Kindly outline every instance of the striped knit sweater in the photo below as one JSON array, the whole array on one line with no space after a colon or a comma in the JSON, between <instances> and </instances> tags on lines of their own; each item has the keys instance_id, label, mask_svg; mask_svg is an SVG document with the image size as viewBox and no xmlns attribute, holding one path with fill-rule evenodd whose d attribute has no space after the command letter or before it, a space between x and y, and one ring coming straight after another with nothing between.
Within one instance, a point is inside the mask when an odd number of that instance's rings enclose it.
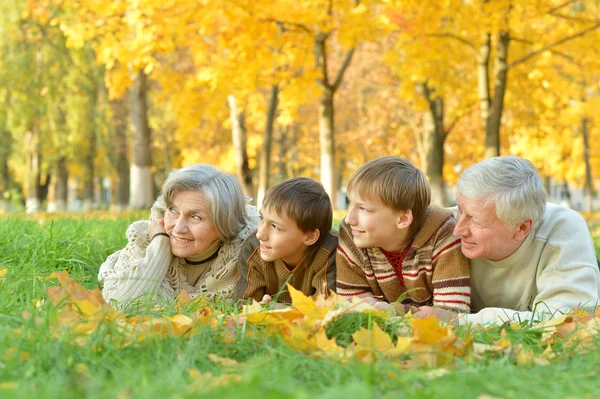
<instances>
[{"instance_id":1,"label":"striped knit sweater","mask_svg":"<svg viewBox=\"0 0 600 399\"><path fill-rule=\"evenodd\" d=\"M470 309L471 293L468 261L460 251L460 239L451 235L456 222L450 211L436 206L430 206L427 211L427 217L422 227L415 235L399 270L402 282L380 248L358 248L354 243L350 227L342 219L339 232L339 243L336 257L337 275L337 293L344 297L377 297L394 305L401 313L409 306L435 306L467 313ZM400 303L396 302L401 296L406 296Z\"/></svg>"}]
</instances>

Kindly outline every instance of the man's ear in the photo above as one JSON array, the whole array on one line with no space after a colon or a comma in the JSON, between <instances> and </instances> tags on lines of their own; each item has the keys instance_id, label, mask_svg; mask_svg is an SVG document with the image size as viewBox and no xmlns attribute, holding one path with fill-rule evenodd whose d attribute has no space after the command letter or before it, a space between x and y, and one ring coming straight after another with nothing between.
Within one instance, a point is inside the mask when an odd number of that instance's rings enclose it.
<instances>
[{"instance_id":1,"label":"man's ear","mask_svg":"<svg viewBox=\"0 0 600 399\"><path fill-rule=\"evenodd\" d=\"M404 210L406 211L401 211L398 216L397 219L396 225L398 229L406 229L412 224L413 220L412 210Z\"/></svg>"},{"instance_id":2,"label":"man's ear","mask_svg":"<svg viewBox=\"0 0 600 399\"><path fill-rule=\"evenodd\" d=\"M533 225L533 218L529 218L520 223L515 227L514 238L515 241L522 241L526 238L530 231Z\"/></svg>"},{"instance_id":3,"label":"man's ear","mask_svg":"<svg viewBox=\"0 0 600 399\"><path fill-rule=\"evenodd\" d=\"M319 229L315 229L315 230L311 232L305 233L305 237L303 243L308 246L312 245L317 242L320 236L320 231Z\"/></svg>"}]
</instances>

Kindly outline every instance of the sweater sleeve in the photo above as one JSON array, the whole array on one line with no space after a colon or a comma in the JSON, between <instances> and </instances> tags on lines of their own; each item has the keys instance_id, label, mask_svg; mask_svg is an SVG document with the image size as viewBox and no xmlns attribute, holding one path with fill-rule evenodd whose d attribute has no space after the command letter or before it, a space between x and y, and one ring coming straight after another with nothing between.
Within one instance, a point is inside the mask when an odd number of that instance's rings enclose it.
<instances>
[{"instance_id":1,"label":"sweater sleeve","mask_svg":"<svg viewBox=\"0 0 600 399\"><path fill-rule=\"evenodd\" d=\"M433 305L439 307L460 312L470 312L471 299L470 274L468 260L462 253L460 247L460 238L454 237L452 233L455 223L454 218L450 217L439 227L439 233L434 246L432 258L433 272L432 278L433 296Z\"/></svg>"},{"instance_id":2,"label":"sweater sleeve","mask_svg":"<svg viewBox=\"0 0 600 399\"><path fill-rule=\"evenodd\" d=\"M338 295L348 298L355 297L370 297L374 296L364 271L359 265L361 261L359 256L360 250L354 243L349 226L342 219L339 232L339 242L336 253L336 290Z\"/></svg>"},{"instance_id":3,"label":"sweater sleeve","mask_svg":"<svg viewBox=\"0 0 600 399\"><path fill-rule=\"evenodd\" d=\"M148 226L148 222L143 221L132 224L128 229L127 235L130 242L125 248L110 255L100 268L99 273L99 281L105 283L102 292L104 298L107 302L115 300L122 304L126 305L132 301L143 296L153 296L160 290L160 285L166 274L172 258L168 236L157 235L148 243L146 233Z\"/></svg>"},{"instance_id":4,"label":"sweater sleeve","mask_svg":"<svg viewBox=\"0 0 600 399\"><path fill-rule=\"evenodd\" d=\"M239 259L239 278L236 285L236 297L240 299L247 299L251 298L260 302L265 294L266 286L265 277L261 271L253 265L250 261L252 257L258 255L255 251L259 251L259 243L255 234L251 234L244 242L241 249Z\"/></svg>"},{"instance_id":5,"label":"sweater sleeve","mask_svg":"<svg viewBox=\"0 0 600 399\"><path fill-rule=\"evenodd\" d=\"M317 294L322 294L326 297L330 295L330 291L336 292L336 251L334 250L330 252L326 262L322 269L317 272L313 277L312 282L312 286ZM326 249L322 248L320 249L323 251Z\"/></svg>"},{"instance_id":6,"label":"sweater sleeve","mask_svg":"<svg viewBox=\"0 0 600 399\"><path fill-rule=\"evenodd\" d=\"M499 308L486 308L475 314L461 316L458 321L462 324L467 323L480 324L501 323L507 321L519 322L527 320L535 321L549 318L566 313L576 308L591 309L599 305L600 285L600 274L593 244L587 225L582 217L578 213L569 210L564 217L557 220L547 238L547 242L543 249L539 259L531 260L538 262L538 270L541 270L536 280L537 295L531 299L530 311L521 311Z\"/></svg>"}]
</instances>

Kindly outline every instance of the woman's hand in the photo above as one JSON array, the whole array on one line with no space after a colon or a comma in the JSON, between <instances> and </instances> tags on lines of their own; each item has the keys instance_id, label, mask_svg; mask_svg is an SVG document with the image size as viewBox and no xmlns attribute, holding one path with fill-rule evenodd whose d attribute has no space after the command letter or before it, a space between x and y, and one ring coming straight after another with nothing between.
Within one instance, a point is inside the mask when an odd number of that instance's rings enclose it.
<instances>
[{"instance_id":1,"label":"woman's hand","mask_svg":"<svg viewBox=\"0 0 600 399\"><path fill-rule=\"evenodd\" d=\"M151 239L157 234L160 233L165 233L166 235L166 231L164 225L164 219L160 219L152 221L149 224L148 234Z\"/></svg>"}]
</instances>

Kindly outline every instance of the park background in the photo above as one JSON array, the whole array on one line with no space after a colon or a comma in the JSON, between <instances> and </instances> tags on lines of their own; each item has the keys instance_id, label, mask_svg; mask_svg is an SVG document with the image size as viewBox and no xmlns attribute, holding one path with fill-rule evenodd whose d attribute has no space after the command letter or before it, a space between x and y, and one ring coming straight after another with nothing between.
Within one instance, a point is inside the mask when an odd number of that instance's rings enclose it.
<instances>
[{"instance_id":1,"label":"park background","mask_svg":"<svg viewBox=\"0 0 600 399\"><path fill-rule=\"evenodd\" d=\"M435 204L451 204L455 180L466 167L487 157L512 153L530 159L539 168L553 201L590 211L598 207L600 112L600 2L589 0L251 0L0 0L0 282L0 397L5 398L124 398L141 397L350 398L447 397L489 399L500 398L600 397L598 378L600 359L600 313L558 316L547 329L525 322L483 328L445 327L430 319L425 327L409 317L385 318L371 312L338 312L335 323L310 318L281 332L276 320L251 324L244 311L228 303L179 300L136 312L117 312L98 297L98 265L126 244L125 230L132 221L144 218L169 170L196 162L209 163L237 175L245 191L259 204L266 188L296 175L320 179L341 209L347 177L363 162L381 155L401 155L411 159L428 174ZM598 213L584 213L599 253ZM316 306L308 300L287 310L292 313Z\"/></svg>"},{"instance_id":2,"label":"park background","mask_svg":"<svg viewBox=\"0 0 600 399\"><path fill-rule=\"evenodd\" d=\"M0 7L0 209L20 211L149 208L169 170L197 162L208 163L237 175L246 192L259 205L267 187L295 176L307 176L321 181L339 209L344 205L343 189L351 172L366 161L381 155L405 155L426 172L431 184L434 203L448 205L453 201L452 186L463 169L491 155L517 154L533 161L546 181L551 200L589 211L595 209L600 153L595 143L600 135L600 7L597 1L533 0L442 0L438 1L386 0L222 0L200 1L174 0L3 0Z\"/></svg>"}]
</instances>

